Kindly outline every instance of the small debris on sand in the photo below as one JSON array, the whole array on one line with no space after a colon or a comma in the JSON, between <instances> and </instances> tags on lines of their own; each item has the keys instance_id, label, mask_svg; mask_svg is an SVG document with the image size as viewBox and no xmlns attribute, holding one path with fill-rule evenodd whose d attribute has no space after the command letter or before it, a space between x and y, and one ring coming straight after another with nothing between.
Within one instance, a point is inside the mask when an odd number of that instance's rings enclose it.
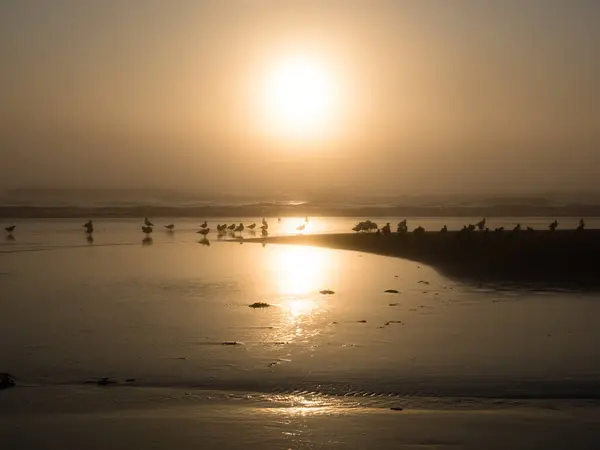
<instances>
[{"instance_id":1,"label":"small debris on sand","mask_svg":"<svg viewBox=\"0 0 600 450\"><path fill-rule=\"evenodd\" d=\"M365 320L358 320L357 323L367 323L367 321Z\"/></svg>"},{"instance_id":2,"label":"small debris on sand","mask_svg":"<svg viewBox=\"0 0 600 450\"><path fill-rule=\"evenodd\" d=\"M320 291L320 294L325 295L331 295L336 293L332 290L326 289Z\"/></svg>"},{"instance_id":3,"label":"small debris on sand","mask_svg":"<svg viewBox=\"0 0 600 450\"><path fill-rule=\"evenodd\" d=\"M129 378L124 381L127 383L132 383L136 382L136 379L134 378Z\"/></svg>"},{"instance_id":4,"label":"small debris on sand","mask_svg":"<svg viewBox=\"0 0 600 450\"><path fill-rule=\"evenodd\" d=\"M239 343L236 341L226 341L221 343L223 344L221 345L228 346L232 346L241 345L241 343Z\"/></svg>"},{"instance_id":5,"label":"small debris on sand","mask_svg":"<svg viewBox=\"0 0 600 450\"><path fill-rule=\"evenodd\" d=\"M419 283L417 284L421 284L428 285L431 283L429 282L424 280L421 280L417 282Z\"/></svg>"},{"instance_id":6,"label":"small debris on sand","mask_svg":"<svg viewBox=\"0 0 600 450\"><path fill-rule=\"evenodd\" d=\"M334 325L339 324L337 323L339 322L335 321L331 323Z\"/></svg>"},{"instance_id":7,"label":"small debris on sand","mask_svg":"<svg viewBox=\"0 0 600 450\"><path fill-rule=\"evenodd\" d=\"M398 303L389 303L389 306L397 306L400 304Z\"/></svg>"},{"instance_id":8,"label":"small debris on sand","mask_svg":"<svg viewBox=\"0 0 600 450\"><path fill-rule=\"evenodd\" d=\"M403 411L403 408L399 407L391 407L390 410L395 411Z\"/></svg>"},{"instance_id":9,"label":"small debris on sand","mask_svg":"<svg viewBox=\"0 0 600 450\"><path fill-rule=\"evenodd\" d=\"M399 292L398 290L392 289L388 289L383 292L388 293L393 293L398 294Z\"/></svg>"},{"instance_id":10,"label":"small debris on sand","mask_svg":"<svg viewBox=\"0 0 600 450\"><path fill-rule=\"evenodd\" d=\"M396 320L391 320L393 321L389 321L385 323L385 326L387 326L391 324L400 324L403 322Z\"/></svg>"},{"instance_id":11,"label":"small debris on sand","mask_svg":"<svg viewBox=\"0 0 600 450\"><path fill-rule=\"evenodd\" d=\"M14 387L16 383L15 382L14 378L8 373L0 373L0 389L4 389L12 387Z\"/></svg>"},{"instance_id":12,"label":"small debris on sand","mask_svg":"<svg viewBox=\"0 0 600 450\"><path fill-rule=\"evenodd\" d=\"M255 302L255 303L248 305L251 308L266 308L271 306L270 304L263 302Z\"/></svg>"},{"instance_id":13,"label":"small debris on sand","mask_svg":"<svg viewBox=\"0 0 600 450\"><path fill-rule=\"evenodd\" d=\"M109 377L102 377L104 378L100 378L96 383L97 385L102 386L106 386L112 384L116 384L116 380L113 379Z\"/></svg>"}]
</instances>

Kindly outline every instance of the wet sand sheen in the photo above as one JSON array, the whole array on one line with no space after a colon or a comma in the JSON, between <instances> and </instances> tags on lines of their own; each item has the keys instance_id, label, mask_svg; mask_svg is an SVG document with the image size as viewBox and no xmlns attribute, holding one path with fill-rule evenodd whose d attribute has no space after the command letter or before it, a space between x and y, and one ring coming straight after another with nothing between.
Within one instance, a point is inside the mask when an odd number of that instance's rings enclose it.
<instances>
[{"instance_id":1,"label":"wet sand sheen","mask_svg":"<svg viewBox=\"0 0 600 450\"><path fill-rule=\"evenodd\" d=\"M426 232L420 235L409 233L405 235L349 234L335 234L280 236L248 240L266 243L304 245L356 251L403 258L430 265L446 275L485 281L492 280L510 282L539 283L549 286L596 287L600 285L594 263L600 259L600 230L587 230L583 232L564 230L565 231L506 232L502 233L486 232L463 233L459 232Z\"/></svg>"}]
</instances>

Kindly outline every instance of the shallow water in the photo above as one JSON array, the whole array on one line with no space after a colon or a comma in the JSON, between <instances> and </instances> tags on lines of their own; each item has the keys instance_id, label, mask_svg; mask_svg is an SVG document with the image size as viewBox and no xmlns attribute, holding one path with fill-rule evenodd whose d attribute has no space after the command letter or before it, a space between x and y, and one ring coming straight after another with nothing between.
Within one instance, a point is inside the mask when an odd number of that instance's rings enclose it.
<instances>
[{"instance_id":1,"label":"shallow water","mask_svg":"<svg viewBox=\"0 0 600 450\"><path fill-rule=\"evenodd\" d=\"M137 386L161 386L265 392L301 392L353 396L413 396L419 398L569 398L600 399L600 350L595 343L600 339L598 294L570 291L530 291L518 287L463 284L443 277L431 268L408 261L352 252L302 247L211 241L211 245L200 245L193 221L179 221L177 233L155 232L152 243L143 245L137 222L128 220L97 221L94 242L88 244L77 220L20 221L15 240L0 244L0 336L1 372L10 372L24 385L80 384L100 377L135 378ZM310 219L317 232L341 229L352 219ZM257 302L269 303L269 308L253 309L247 305ZM286 233L285 224L271 226L273 233ZM334 295L320 295L322 289L333 289ZM383 292L387 289L399 290L398 294Z\"/></svg>"}]
</instances>

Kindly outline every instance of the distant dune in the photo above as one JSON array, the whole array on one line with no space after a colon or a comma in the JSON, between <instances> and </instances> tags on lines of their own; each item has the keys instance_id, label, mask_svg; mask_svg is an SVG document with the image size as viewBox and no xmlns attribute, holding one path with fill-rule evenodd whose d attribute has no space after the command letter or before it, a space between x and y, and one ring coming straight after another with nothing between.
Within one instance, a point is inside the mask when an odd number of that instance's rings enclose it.
<instances>
[{"instance_id":1,"label":"distant dune","mask_svg":"<svg viewBox=\"0 0 600 450\"><path fill-rule=\"evenodd\" d=\"M572 287L577 288L600 287L600 273L597 265L600 260L600 230L587 230L580 232L573 230L551 231L489 233L483 232L464 233L456 232L441 233L437 232L426 232L420 236L410 233L405 235L347 234L307 235L273 237L257 241L280 244L308 245L365 252L414 260L434 267L448 276L484 281L495 281L513 283L532 283L550 287Z\"/></svg>"}]
</instances>

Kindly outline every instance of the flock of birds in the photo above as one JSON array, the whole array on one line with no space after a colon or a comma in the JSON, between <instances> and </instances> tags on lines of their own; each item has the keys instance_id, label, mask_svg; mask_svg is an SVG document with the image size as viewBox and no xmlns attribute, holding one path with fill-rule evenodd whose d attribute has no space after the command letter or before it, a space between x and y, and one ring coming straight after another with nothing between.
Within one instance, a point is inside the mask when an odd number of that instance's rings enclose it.
<instances>
[{"instance_id":1,"label":"flock of birds","mask_svg":"<svg viewBox=\"0 0 600 450\"><path fill-rule=\"evenodd\" d=\"M355 225L352 230L356 232L374 232L378 234L383 234L387 235L392 233L391 226L389 222L381 228L374 222L370 220L366 220ZM477 230L484 232L489 232L490 230L486 225L486 218L484 218L475 224L464 225L459 232L463 234L473 232ZM397 224L396 233L401 234L408 234L407 220L405 219ZM555 220L548 225L549 231L555 231L558 227L558 221ZM585 228L585 222L582 217L576 230L581 233ZM421 225L413 230L413 234L421 234L426 231ZM512 230L512 232L520 232L523 228L519 222ZM505 230L504 226L493 229L497 233L503 233ZM448 233L448 228L445 224L440 231L442 233ZM529 226L525 228L529 232L535 232L534 228Z\"/></svg>"},{"instance_id":2,"label":"flock of birds","mask_svg":"<svg viewBox=\"0 0 600 450\"><path fill-rule=\"evenodd\" d=\"M259 228L255 222L246 226L242 223L225 224L218 224L215 229L220 237L228 233L232 235L248 230L255 232L257 228L260 229L263 237L267 237L269 226L267 221L264 217ZM364 232L388 235L392 233L391 226L389 222L381 228L374 222L367 220L358 223L351 229L356 232ZM459 233L470 233L478 230L484 232L489 232L490 230L486 225L486 218L484 218L475 224L471 224L463 226ZM146 216L140 230L147 236L145 237L149 239L155 228L155 224ZM92 220L88 220L83 225L89 241L93 239L94 225ZM406 234L409 232L406 218L397 224L396 233L401 234ZM201 225L197 233L205 237L211 232L206 220ZM304 231L310 220L306 217L303 223L295 228L300 233ZM17 225L9 225L4 229L11 238ZM555 231L558 227L558 221L555 220L548 225L549 231ZM582 232L585 228L585 222L582 217L576 230ZM421 234L426 231L421 225L413 230L413 234ZM168 232L174 232L175 225L172 223L164 226ZM518 232L522 230L521 224L517 224L512 230L512 232ZM494 229L494 233L501 233L505 231L505 227L499 227ZM442 234L448 232L448 228L445 224L440 231ZM531 232L535 231L533 227L527 226L526 231ZM278 222L281 222L281 218L278 218Z\"/></svg>"},{"instance_id":3,"label":"flock of birds","mask_svg":"<svg viewBox=\"0 0 600 450\"><path fill-rule=\"evenodd\" d=\"M220 237L228 233L232 234L241 233L245 230L249 230L254 233L259 228L263 237L268 237L268 233L269 225L266 218L262 218L262 224L258 227L256 222L246 226L241 222L238 224L234 223L230 225L226 224L218 224L215 229ZM146 239L151 239L150 236L153 232L155 228L155 224L146 216L141 227L142 232L146 235ZM94 225L92 220L89 220L82 225L89 241L93 241ZM211 227L210 229L206 220L199 227L197 233L205 237L211 232ZM9 236L12 237L17 225L12 225L5 228ZM174 232L175 228L175 224L171 223L163 227L169 232ZM307 216L304 223L296 228L299 231L303 231L309 220ZM278 218L278 222L281 222L281 218Z\"/></svg>"}]
</instances>

